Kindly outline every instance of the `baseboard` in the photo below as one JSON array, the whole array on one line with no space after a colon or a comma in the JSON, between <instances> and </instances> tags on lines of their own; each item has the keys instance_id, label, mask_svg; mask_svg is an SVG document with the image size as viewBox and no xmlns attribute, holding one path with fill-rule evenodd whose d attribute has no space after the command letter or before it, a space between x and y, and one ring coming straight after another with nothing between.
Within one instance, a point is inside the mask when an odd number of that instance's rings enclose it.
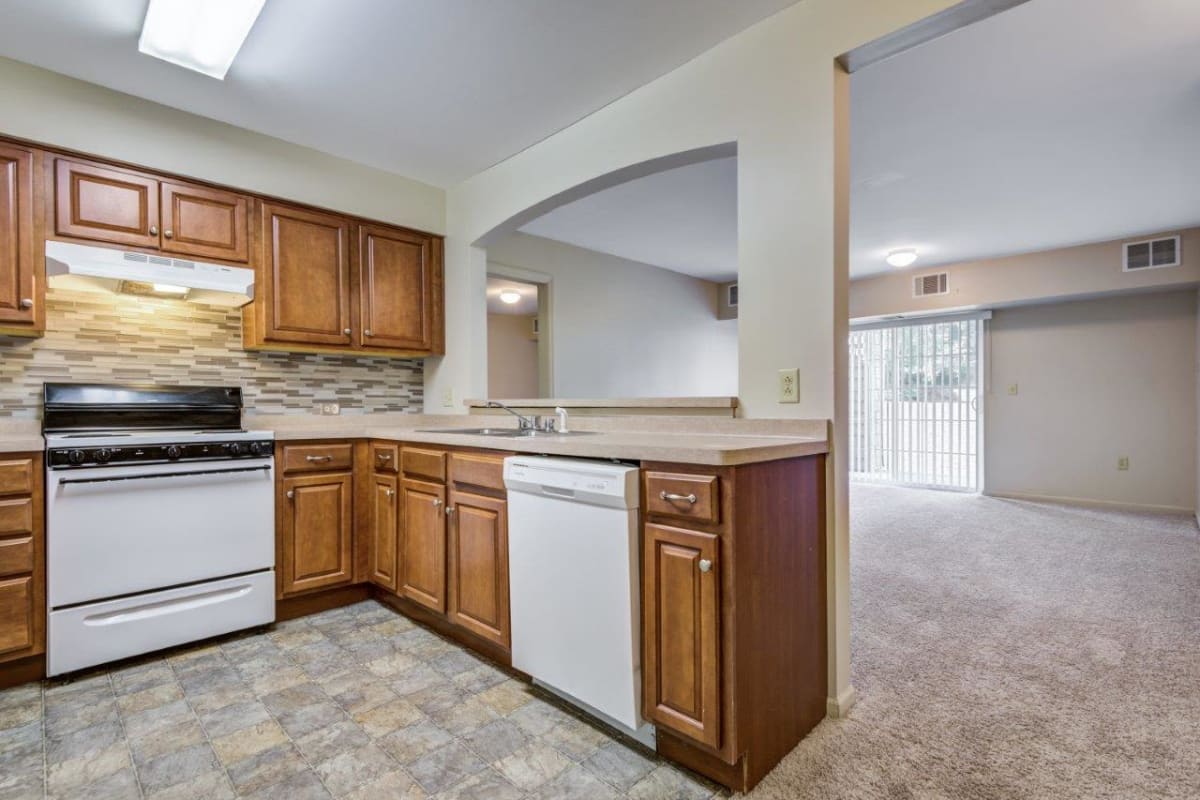
<instances>
[{"instance_id":1,"label":"baseboard","mask_svg":"<svg viewBox=\"0 0 1200 800\"><path fill-rule=\"evenodd\" d=\"M827 697L827 715L832 718L845 718L857 702L857 694L854 686L849 686L836 696Z\"/></svg>"},{"instance_id":2,"label":"baseboard","mask_svg":"<svg viewBox=\"0 0 1200 800\"><path fill-rule=\"evenodd\" d=\"M1200 516L1194 508L1162 505L1127 503L1084 498L1016 492L983 491L984 496L1032 502L1042 502L1119 511L1130 511L1155 514L1196 516L1200 521Z\"/></svg>"}]
</instances>

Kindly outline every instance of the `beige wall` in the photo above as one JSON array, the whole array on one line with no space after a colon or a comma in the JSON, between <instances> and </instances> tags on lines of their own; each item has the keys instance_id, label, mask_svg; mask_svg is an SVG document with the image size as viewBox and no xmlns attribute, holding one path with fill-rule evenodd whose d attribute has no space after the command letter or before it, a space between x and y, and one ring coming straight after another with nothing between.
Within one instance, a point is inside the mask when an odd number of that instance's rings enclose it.
<instances>
[{"instance_id":1,"label":"beige wall","mask_svg":"<svg viewBox=\"0 0 1200 800\"><path fill-rule=\"evenodd\" d=\"M1191 511L1196 507L1197 377L1197 293L1176 291L998 310L989 324L989 391L985 413L985 492L1026 495ZM1117 471L1119 456L1130 458L1130 471ZM1007 392L1016 383L1017 395Z\"/></svg>"},{"instance_id":2,"label":"beige wall","mask_svg":"<svg viewBox=\"0 0 1200 800\"><path fill-rule=\"evenodd\" d=\"M532 336L532 325L536 315L530 316L510 314L488 314L488 399L534 398L538 396L538 340Z\"/></svg>"},{"instance_id":3,"label":"beige wall","mask_svg":"<svg viewBox=\"0 0 1200 800\"><path fill-rule=\"evenodd\" d=\"M438 233L445 230L445 193L442 189L236 127L174 109L8 59L0 58L1 134L80 151L284 198Z\"/></svg>"},{"instance_id":4,"label":"beige wall","mask_svg":"<svg viewBox=\"0 0 1200 800\"><path fill-rule=\"evenodd\" d=\"M550 277L553 387L553 396L569 398L606 398L672 396L737 396L738 371L738 321L717 319L717 284L671 271L536 236L517 233L504 238L488 248L489 265L539 272ZM491 349L489 339L489 392L493 384Z\"/></svg>"},{"instance_id":5,"label":"beige wall","mask_svg":"<svg viewBox=\"0 0 1200 800\"><path fill-rule=\"evenodd\" d=\"M1126 273L1122 271L1123 242L1153 238L1145 236L1000 258L922 269L899 270L882 276L852 281L850 288L850 318L957 308L976 305L995 307L1032 301L1060 300L1124 291L1158 289L1194 284L1200 280L1200 227L1181 231L1165 231L1154 236L1182 235L1180 267ZM912 298L912 280L915 275L948 271L950 294L924 298Z\"/></svg>"}]
</instances>

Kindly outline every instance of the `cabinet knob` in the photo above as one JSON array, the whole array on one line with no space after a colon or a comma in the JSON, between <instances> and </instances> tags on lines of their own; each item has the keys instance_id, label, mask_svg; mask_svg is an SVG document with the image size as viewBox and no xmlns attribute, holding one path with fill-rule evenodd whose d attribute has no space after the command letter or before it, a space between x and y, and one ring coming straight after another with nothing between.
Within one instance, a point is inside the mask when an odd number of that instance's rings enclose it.
<instances>
[{"instance_id":1,"label":"cabinet knob","mask_svg":"<svg viewBox=\"0 0 1200 800\"><path fill-rule=\"evenodd\" d=\"M452 514L456 509L455 507L451 506L447 506L445 509L445 513L448 515Z\"/></svg>"},{"instance_id":2,"label":"cabinet knob","mask_svg":"<svg viewBox=\"0 0 1200 800\"><path fill-rule=\"evenodd\" d=\"M21 308L26 309L32 308L34 304L33 300L29 298L25 298L20 300L19 304Z\"/></svg>"},{"instance_id":3,"label":"cabinet knob","mask_svg":"<svg viewBox=\"0 0 1200 800\"><path fill-rule=\"evenodd\" d=\"M385 491L386 496L389 498L393 497L395 493L393 489L389 488L386 488Z\"/></svg>"},{"instance_id":4,"label":"cabinet knob","mask_svg":"<svg viewBox=\"0 0 1200 800\"><path fill-rule=\"evenodd\" d=\"M152 235L158 235L159 232L157 226L150 226L149 230L149 234Z\"/></svg>"},{"instance_id":5,"label":"cabinet knob","mask_svg":"<svg viewBox=\"0 0 1200 800\"><path fill-rule=\"evenodd\" d=\"M344 329L343 333L348 336L352 334L352 329L348 327Z\"/></svg>"},{"instance_id":6,"label":"cabinet knob","mask_svg":"<svg viewBox=\"0 0 1200 800\"><path fill-rule=\"evenodd\" d=\"M371 330L370 329L366 329L365 331L364 329L364 334L366 337L370 337L373 335Z\"/></svg>"},{"instance_id":7,"label":"cabinet knob","mask_svg":"<svg viewBox=\"0 0 1200 800\"><path fill-rule=\"evenodd\" d=\"M294 490L288 490L286 493L287 498L291 499L294 498Z\"/></svg>"},{"instance_id":8,"label":"cabinet knob","mask_svg":"<svg viewBox=\"0 0 1200 800\"><path fill-rule=\"evenodd\" d=\"M712 563L711 560L705 559L701 559L699 562L699 568L701 572L706 573L710 571L712 567Z\"/></svg>"},{"instance_id":9,"label":"cabinet knob","mask_svg":"<svg viewBox=\"0 0 1200 800\"><path fill-rule=\"evenodd\" d=\"M442 502L440 498L434 498L433 501L433 505L435 508L440 506Z\"/></svg>"},{"instance_id":10,"label":"cabinet knob","mask_svg":"<svg viewBox=\"0 0 1200 800\"><path fill-rule=\"evenodd\" d=\"M164 237L169 239L174 237L173 236L173 231L169 229L164 232Z\"/></svg>"}]
</instances>

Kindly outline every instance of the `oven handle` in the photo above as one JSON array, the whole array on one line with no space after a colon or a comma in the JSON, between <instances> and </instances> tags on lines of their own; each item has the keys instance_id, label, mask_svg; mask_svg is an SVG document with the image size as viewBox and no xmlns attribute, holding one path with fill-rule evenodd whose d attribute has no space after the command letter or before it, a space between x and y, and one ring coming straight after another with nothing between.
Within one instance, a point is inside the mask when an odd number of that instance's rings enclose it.
<instances>
[{"instance_id":1,"label":"oven handle","mask_svg":"<svg viewBox=\"0 0 1200 800\"><path fill-rule=\"evenodd\" d=\"M58 485L77 484L86 484L162 478L184 477L223 474L255 472L256 471L268 471L272 469L273 465L265 465L261 466L200 471L189 471L109 477L81 478L69 478L58 481Z\"/></svg>"}]
</instances>

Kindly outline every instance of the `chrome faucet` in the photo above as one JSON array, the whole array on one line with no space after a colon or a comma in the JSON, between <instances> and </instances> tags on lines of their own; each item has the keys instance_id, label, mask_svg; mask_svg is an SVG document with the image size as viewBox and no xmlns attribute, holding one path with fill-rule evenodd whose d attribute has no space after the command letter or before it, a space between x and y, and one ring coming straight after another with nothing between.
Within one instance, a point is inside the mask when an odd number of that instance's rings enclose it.
<instances>
[{"instance_id":1,"label":"chrome faucet","mask_svg":"<svg viewBox=\"0 0 1200 800\"><path fill-rule=\"evenodd\" d=\"M502 409L518 418L518 422L519 430L537 430L541 422L541 417L527 417L523 415L504 404L496 401L488 401L485 407Z\"/></svg>"}]
</instances>

